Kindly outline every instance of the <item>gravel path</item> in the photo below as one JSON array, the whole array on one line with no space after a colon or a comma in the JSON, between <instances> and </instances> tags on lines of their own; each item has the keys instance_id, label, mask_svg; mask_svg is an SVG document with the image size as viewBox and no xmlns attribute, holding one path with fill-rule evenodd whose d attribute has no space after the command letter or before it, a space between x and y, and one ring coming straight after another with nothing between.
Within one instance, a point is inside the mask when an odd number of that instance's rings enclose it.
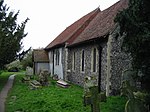
<instances>
[{"instance_id":1,"label":"gravel path","mask_svg":"<svg viewBox=\"0 0 150 112\"><path fill-rule=\"evenodd\" d=\"M0 93L0 112L5 112L5 103L7 96L7 95L13 84L13 83L15 76L16 75L11 75L8 79L8 80L6 84Z\"/></svg>"}]
</instances>

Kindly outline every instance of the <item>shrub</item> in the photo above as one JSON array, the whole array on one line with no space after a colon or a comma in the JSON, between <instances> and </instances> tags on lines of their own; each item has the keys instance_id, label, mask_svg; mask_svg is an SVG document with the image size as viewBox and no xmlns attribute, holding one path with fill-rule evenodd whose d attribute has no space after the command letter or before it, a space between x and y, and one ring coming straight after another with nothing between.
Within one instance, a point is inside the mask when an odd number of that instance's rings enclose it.
<instances>
[{"instance_id":1,"label":"shrub","mask_svg":"<svg viewBox=\"0 0 150 112\"><path fill-rule=\"evenodd\" d=\"M19 60L15 60L17 61L13 61L12 63L6 65L6 69L9 71L18 71L22 69L22 66Z\"/></svg>"}]
</instances>

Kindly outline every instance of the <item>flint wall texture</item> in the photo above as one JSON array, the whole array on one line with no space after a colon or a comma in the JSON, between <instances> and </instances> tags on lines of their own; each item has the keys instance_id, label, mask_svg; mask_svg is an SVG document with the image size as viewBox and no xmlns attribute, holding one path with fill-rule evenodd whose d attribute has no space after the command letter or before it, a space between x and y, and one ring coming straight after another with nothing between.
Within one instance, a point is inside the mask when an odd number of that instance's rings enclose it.
<instances>
[{"instance_id":1,"label":"flint wall texture","mask_svg":"<svg viewBox=\"0 0 150 112\"><path fill-rule=\"evenodd\" d=\"M68 69L72 72L68 73L68 79L69 81L82 86L84 85L84 78L87 76L92 76L96 77L97 84L98 84L99 70L100 70L99 67L99 57L100 55L98 51L98 46L100 45L102 47L101 60L101 80L102 90L105 90L106 80L106 53L105 51L107 47L106 48L106 43L102 43L104 44L100 44L86 45L74 48L69 49L68 64ZM97 52L96 55L96 72L93 72L92 69L92 52L95 47ZM84 51L85 57L85 61L84 72L81 71L81 56L83 49ZM75 52L75 70L73 70L73 56Z\"/></svg>"},{"instance_id":2,"label":"flint wall texture","mask_svg":"<svg viewBox=\"0 0 150 112\"><path fill-rule=\"evenodd\" d=\"M110 64L111 68L110 72L111 74L110 81L111 83L110 88L112 92L113 94L113 92L118 90L120 87L121 83L121 79L122 71L126 70L127 69L131 68L131 62L132 58L131 58L130 54L128 54L124 52L121 50L121 46L123 41L123 36L116 36L117 30L116 28L116 31L112 33L113 34L109 37L112 38L111 44L112 48L110 53L111 55L110 61L111 65Z\"/></svg>"},{"instance_id":3,"label":"flint wall texture","mask_svg":"<svg viewBox=\"0 0 150 112\"><path fill-rule=\"evenodd\" d=\"M125 69L131 68L131 60L132 60L129 54L127 54L121 50L122 40L123 42L123 35L122 37L118 35L117 36L118 29L116 29L113 33L109 35L109 39L110 37L112 39L110 43L111 45L111 50L109 50L110 59L108 59L108 41L102 42L104 43L101 42L89 45L90 44L79 46L77 46L73 48L68 48L67 53L67 55L65 55L66 54L66 50L63 50L65 57L61 58L63 59L65 79L66 80L78 85L83 86L84 84L84 78L87 76L92 76L96 77L98 84L99 70L101 70L101 89L102 91L106 91L106 85L109 84L108 86L110 90L110 94L112 94L117 91L119 90L121 83L121 79L122 71L127 70ZM96 59L96 72L92 72L92 52L95 47L97 52ZM81 55L83 50L84 50L85 56L85 61L84 72L81 71ZM73 70L73 56L75 52L75 70ZM102 47L102 51L101 54L99 53L98 48L100 46ZM108 65L107 61L110 61L110 64ZM99 57L101 56L101 61L98 60L100 59ZM99 64L101 64L101 68L98 67L100 67ZM111 83L107 83L108 80ZM108 68L110 68L109 71L108 73ZM109 79L108 77L109 75Z\"/></svg>"}]
</instances>

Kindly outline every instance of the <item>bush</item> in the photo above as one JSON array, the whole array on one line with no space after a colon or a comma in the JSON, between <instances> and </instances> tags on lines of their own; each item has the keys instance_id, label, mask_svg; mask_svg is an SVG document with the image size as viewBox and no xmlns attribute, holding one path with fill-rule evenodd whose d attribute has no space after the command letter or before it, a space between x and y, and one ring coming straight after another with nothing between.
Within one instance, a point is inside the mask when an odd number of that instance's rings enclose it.
<instances>
[{"instance_id":1,"label":"bush","mask_svg":"<svg viewBox=\"0 0 150 112\"><path fill-rule=\"evenodd\" d=\"M27 66L32 67L33 67L32 56L32 50L30 50L23 59L22 61L21 59L21 64L23 69L25 70Z\"/></svg>"},{"instance_id":2,"label":"bush","mask_svg":"<svg viewBox=\"0 0 150 112\"><path fill-rule=\"evenodd\" d=\"M19 60L15 60L17 61L14 61L11 63L7 65L6 64L6 69L10 72L19 72L17 71L22 70L22 66Z\"/></svg>"},{"instance_id":3,"label":"bush","mask_svg":"<svg viewBox=\"0 0 150 112\"><path fill-rule=\"evenodd\" d=\"M0 74L1 76L2 72L0 69Z\"/></svg>"}]
</instances>

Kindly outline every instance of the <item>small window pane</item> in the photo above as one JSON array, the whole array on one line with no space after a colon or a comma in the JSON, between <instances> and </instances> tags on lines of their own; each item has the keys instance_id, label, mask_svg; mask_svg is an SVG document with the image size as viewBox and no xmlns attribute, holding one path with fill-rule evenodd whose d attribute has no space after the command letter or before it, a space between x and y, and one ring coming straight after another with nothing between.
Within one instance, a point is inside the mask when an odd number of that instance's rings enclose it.
<instances>
[{"instance_id":1,"label":"small window pane","mask_svg":"<svg viewBox=\"0 0 150 112\"><path fill-rule=\"evenodd\" d=\"M82 66L81 64L81 70L84 71L84 67L85 61L84 56L85 58L84 53L84 49L82 52L82 64L81 62Z\"/></svg>"},{"instance_id":2,"label":"small window pane","mask_svg":"<svg viewBox=\"0 0 150 112\"><path fill-rule=\"evenodd\" d=\"M93 53L93 72L96 72L96 48L94 48Z\"/></svg>"}]
</instances>

